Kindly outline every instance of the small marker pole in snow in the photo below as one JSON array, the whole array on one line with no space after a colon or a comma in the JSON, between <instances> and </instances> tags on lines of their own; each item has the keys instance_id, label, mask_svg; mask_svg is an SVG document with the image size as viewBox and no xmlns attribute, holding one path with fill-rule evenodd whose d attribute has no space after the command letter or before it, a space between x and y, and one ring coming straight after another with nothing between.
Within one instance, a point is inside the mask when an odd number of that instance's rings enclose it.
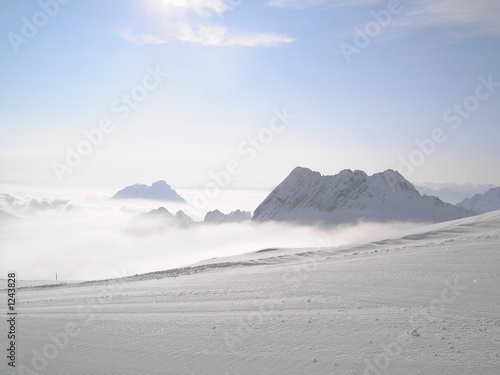
<instances>
[{"instance_id":1,"label":"small marker pole in snow","mask_svg":"<svg viewBox=\"0 0 500 375\"><path fill-rule=\"evenodd\" d=\"M58 280L57 275L57 271L55 275L56 275L56 279L55 277L56 281Z\"/></svg>"}]
</instances>

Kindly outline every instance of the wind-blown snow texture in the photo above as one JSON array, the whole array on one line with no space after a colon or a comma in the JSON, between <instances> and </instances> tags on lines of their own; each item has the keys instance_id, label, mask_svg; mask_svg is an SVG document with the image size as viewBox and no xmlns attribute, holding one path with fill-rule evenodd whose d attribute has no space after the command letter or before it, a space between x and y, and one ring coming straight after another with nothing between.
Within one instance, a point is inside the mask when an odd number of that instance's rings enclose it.
<instances>
[{"instance_id":1,"label":"wind-blown snow texture","mask_svg":"<svg viewBox=\"0 0 500 375\"><path fill-rule=\"evenodd\" d=\"M500 375L500 274L498 270L500 262L500 210L482 215L414 229L385 240L336 247L309 249L268 249L231 258L212 260L205 264L125 278L68 285L43 286L18 289L17 362L16 373L60 375L205 375L209 374L322 375L392 375L411 374ZM0 315L6 316L7 290L0 290ZM4 357L0 362L0 374L13 374ZM0 332L8 332L6 319L0 319ZM2 346L7 349L5 337Z\"/></svg>"},{"instance_id":2,"label":"wind-blown snow texture","mask_svg":"<svg viewBox=\"0 0 500 375\"><path fill-rule=\"evenodd\" d=\"M131 199L135 198L156 200L171 201L184 202L185 200L163 180L155 182L150 186L142 184L137 184L125 187L125 188L117 192L112 198L117 199Z\"/></svg>"},{"instance_id":3,"label":"wind-blown snow texture","mask_svg":"<svg viewBox=\"0 0 500 375\"><path fill-rule=\"evenodd\" d=\"M484 213L500 209L500 187L496 187L489 190L483 194L477 194L470 198L465 199L461 202L456 205L458 206L467 209L476 211L478 213Z\"/></svg>"},{"instance_id":4,"label":"wind-blown snow texture","mask_svg":"<svg viewBox=\"0 0 500 375\"><path fill-rule=\"evenodd\" d=\"M282 183L277 186L255 211L253 220L260 221L268 220L310 222L321 221L329 223L339 223L352 222L360 219L374 221L394 221L439 222L461 218L475 214L442 201L438 198L422 195L398 172L391 170L369 176L363 171L344 170L333 176L324 176L307 168L297 167L291 173Z\"/></svg>"}]
</instances>

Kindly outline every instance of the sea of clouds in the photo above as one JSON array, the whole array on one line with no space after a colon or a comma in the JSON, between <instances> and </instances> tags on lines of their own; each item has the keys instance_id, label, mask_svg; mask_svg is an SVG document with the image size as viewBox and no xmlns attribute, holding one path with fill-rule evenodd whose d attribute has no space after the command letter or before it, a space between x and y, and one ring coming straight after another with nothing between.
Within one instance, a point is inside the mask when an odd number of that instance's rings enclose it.
<instances>
[{"instance_id":1,"label":"sea of clouds","mask_svg":"<svg viewBox=\"0 0 500 375\"><path fill-rule=\"evenodd\" d=\"M201 221L208 210L218 209L226 214L237 209L253 211L269 193L268 191L224 190L202 210L188 204L197 192L193 189L176 189L188 202L187 204L141 200L117 200L109 199L115 192L105 189L59 190L30 187L2 186L0 190L0 209L20 217L21 221L7 225L0 225L0 276L13 270L18 272L20 280L53 280L57 271L59 280L89 280L131 275L168 269L189 265L210 258L231 256L268 248L297 248L333 246L351 242L360 242L383 238L416 225L409 223L360 223L335 227L304 226L281 223L261 223L249 222L212 225L207 224L188 227L169 227L139 235L130 230L130 224L135 215L163 206L173 213L181 209L197 221Z\"/></svg>"}]
</instances>

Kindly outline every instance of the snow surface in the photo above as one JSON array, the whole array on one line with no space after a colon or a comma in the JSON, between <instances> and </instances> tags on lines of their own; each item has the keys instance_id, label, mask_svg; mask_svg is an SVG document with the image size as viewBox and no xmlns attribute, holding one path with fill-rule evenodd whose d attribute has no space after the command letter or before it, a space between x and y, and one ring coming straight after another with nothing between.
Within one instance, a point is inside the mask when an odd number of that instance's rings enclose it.
<instances>
[{"instance_id":1,"label":"snow surface","mask_svg":"<svg viewBox=\"0 0 500 375\"><path fill-rule=\"evenodd\" d=\"M489 190L483 194L477 194L470 198L465 199L461 202L456 205L466 209L474 210L478 213L484 213L500 209L500 187L496 187Z\"/></svg>"},{"instance_id":2,"label":"snow surface","mask_svg":"<svg viewBox=\"0 0 500 375\"><path fill-rule=\"evenodd\" d=\"M224 259L214 259L191 267L157 272L126 278L67 285L18 288L17 363L25 373L54 375L249 374L405 374L500 375L500 210L487 214L416 228L384 240L325 248L305 249L268 249ZM0 294L0 314L6 315L6 293L3 289ZM0 374L13 374L2 355ZM6 319L1 319L0 330L7 333ZM51 359L34 359L37 353L44 353ZM60 348L53 351L52 338L59 342Z\"/></svg>"},{"instance_id":3,"label":"snow surface","mask_svg":"<svg viewBox=\"0 0 500 375\"><path fill-rule=\"evenodd\" d=\"M297 167L291 173L259 206L255 211L253 219L257 221L266 221L270 220L285 221L340 223L353 222L360 219L374 221L389 221L402 220L420 222L439 222L466 217L475 214L442 201L438 197L423 196L398 172L391 170L369 176L363 171L344 170L333 176L324 176L307 168Z\"/></svg>"}]
</instances>

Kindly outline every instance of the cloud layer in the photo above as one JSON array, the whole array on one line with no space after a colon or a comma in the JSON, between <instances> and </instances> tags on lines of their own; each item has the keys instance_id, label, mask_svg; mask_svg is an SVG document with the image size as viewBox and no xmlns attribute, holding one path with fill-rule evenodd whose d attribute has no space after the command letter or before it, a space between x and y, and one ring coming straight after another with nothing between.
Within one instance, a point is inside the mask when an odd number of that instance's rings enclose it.
<instances>
[{"instance_id":1,"label":"cloud layer","mask_svg":"<svg viewBox=\"0 0 500 375\"><path fill-rule=\"evenodd\" d=\"M272 223L247 223L211 225L199 225L189 228L174 227L159 231L152 230L150 234L137 236L127 230L134 215L148 210L140 203L116 202L106 199L67 200L62 198L18 197L11 193L2 195L9 197L11 203L5 204L11 213L19 215L30 212L37 214L24 215L25 220L0 229L0 273L4 274L9 270L16 270L22 280L53 279L57 271L60 279L75 280L103 279L120 275L124 276L174 268L192 264L209 258L231 256L266 248L291 247L295 248L329 246L350 242L364 241L375 237L380 238L412 225L404 224L380 224L366 223L335 228L320 228ZM179 207L167 206L173 213ZM227 195L222 198L231 202L231 197ZM228 207L221 207L222 211L229 212Z\"/></svg>"}]
</instances>

